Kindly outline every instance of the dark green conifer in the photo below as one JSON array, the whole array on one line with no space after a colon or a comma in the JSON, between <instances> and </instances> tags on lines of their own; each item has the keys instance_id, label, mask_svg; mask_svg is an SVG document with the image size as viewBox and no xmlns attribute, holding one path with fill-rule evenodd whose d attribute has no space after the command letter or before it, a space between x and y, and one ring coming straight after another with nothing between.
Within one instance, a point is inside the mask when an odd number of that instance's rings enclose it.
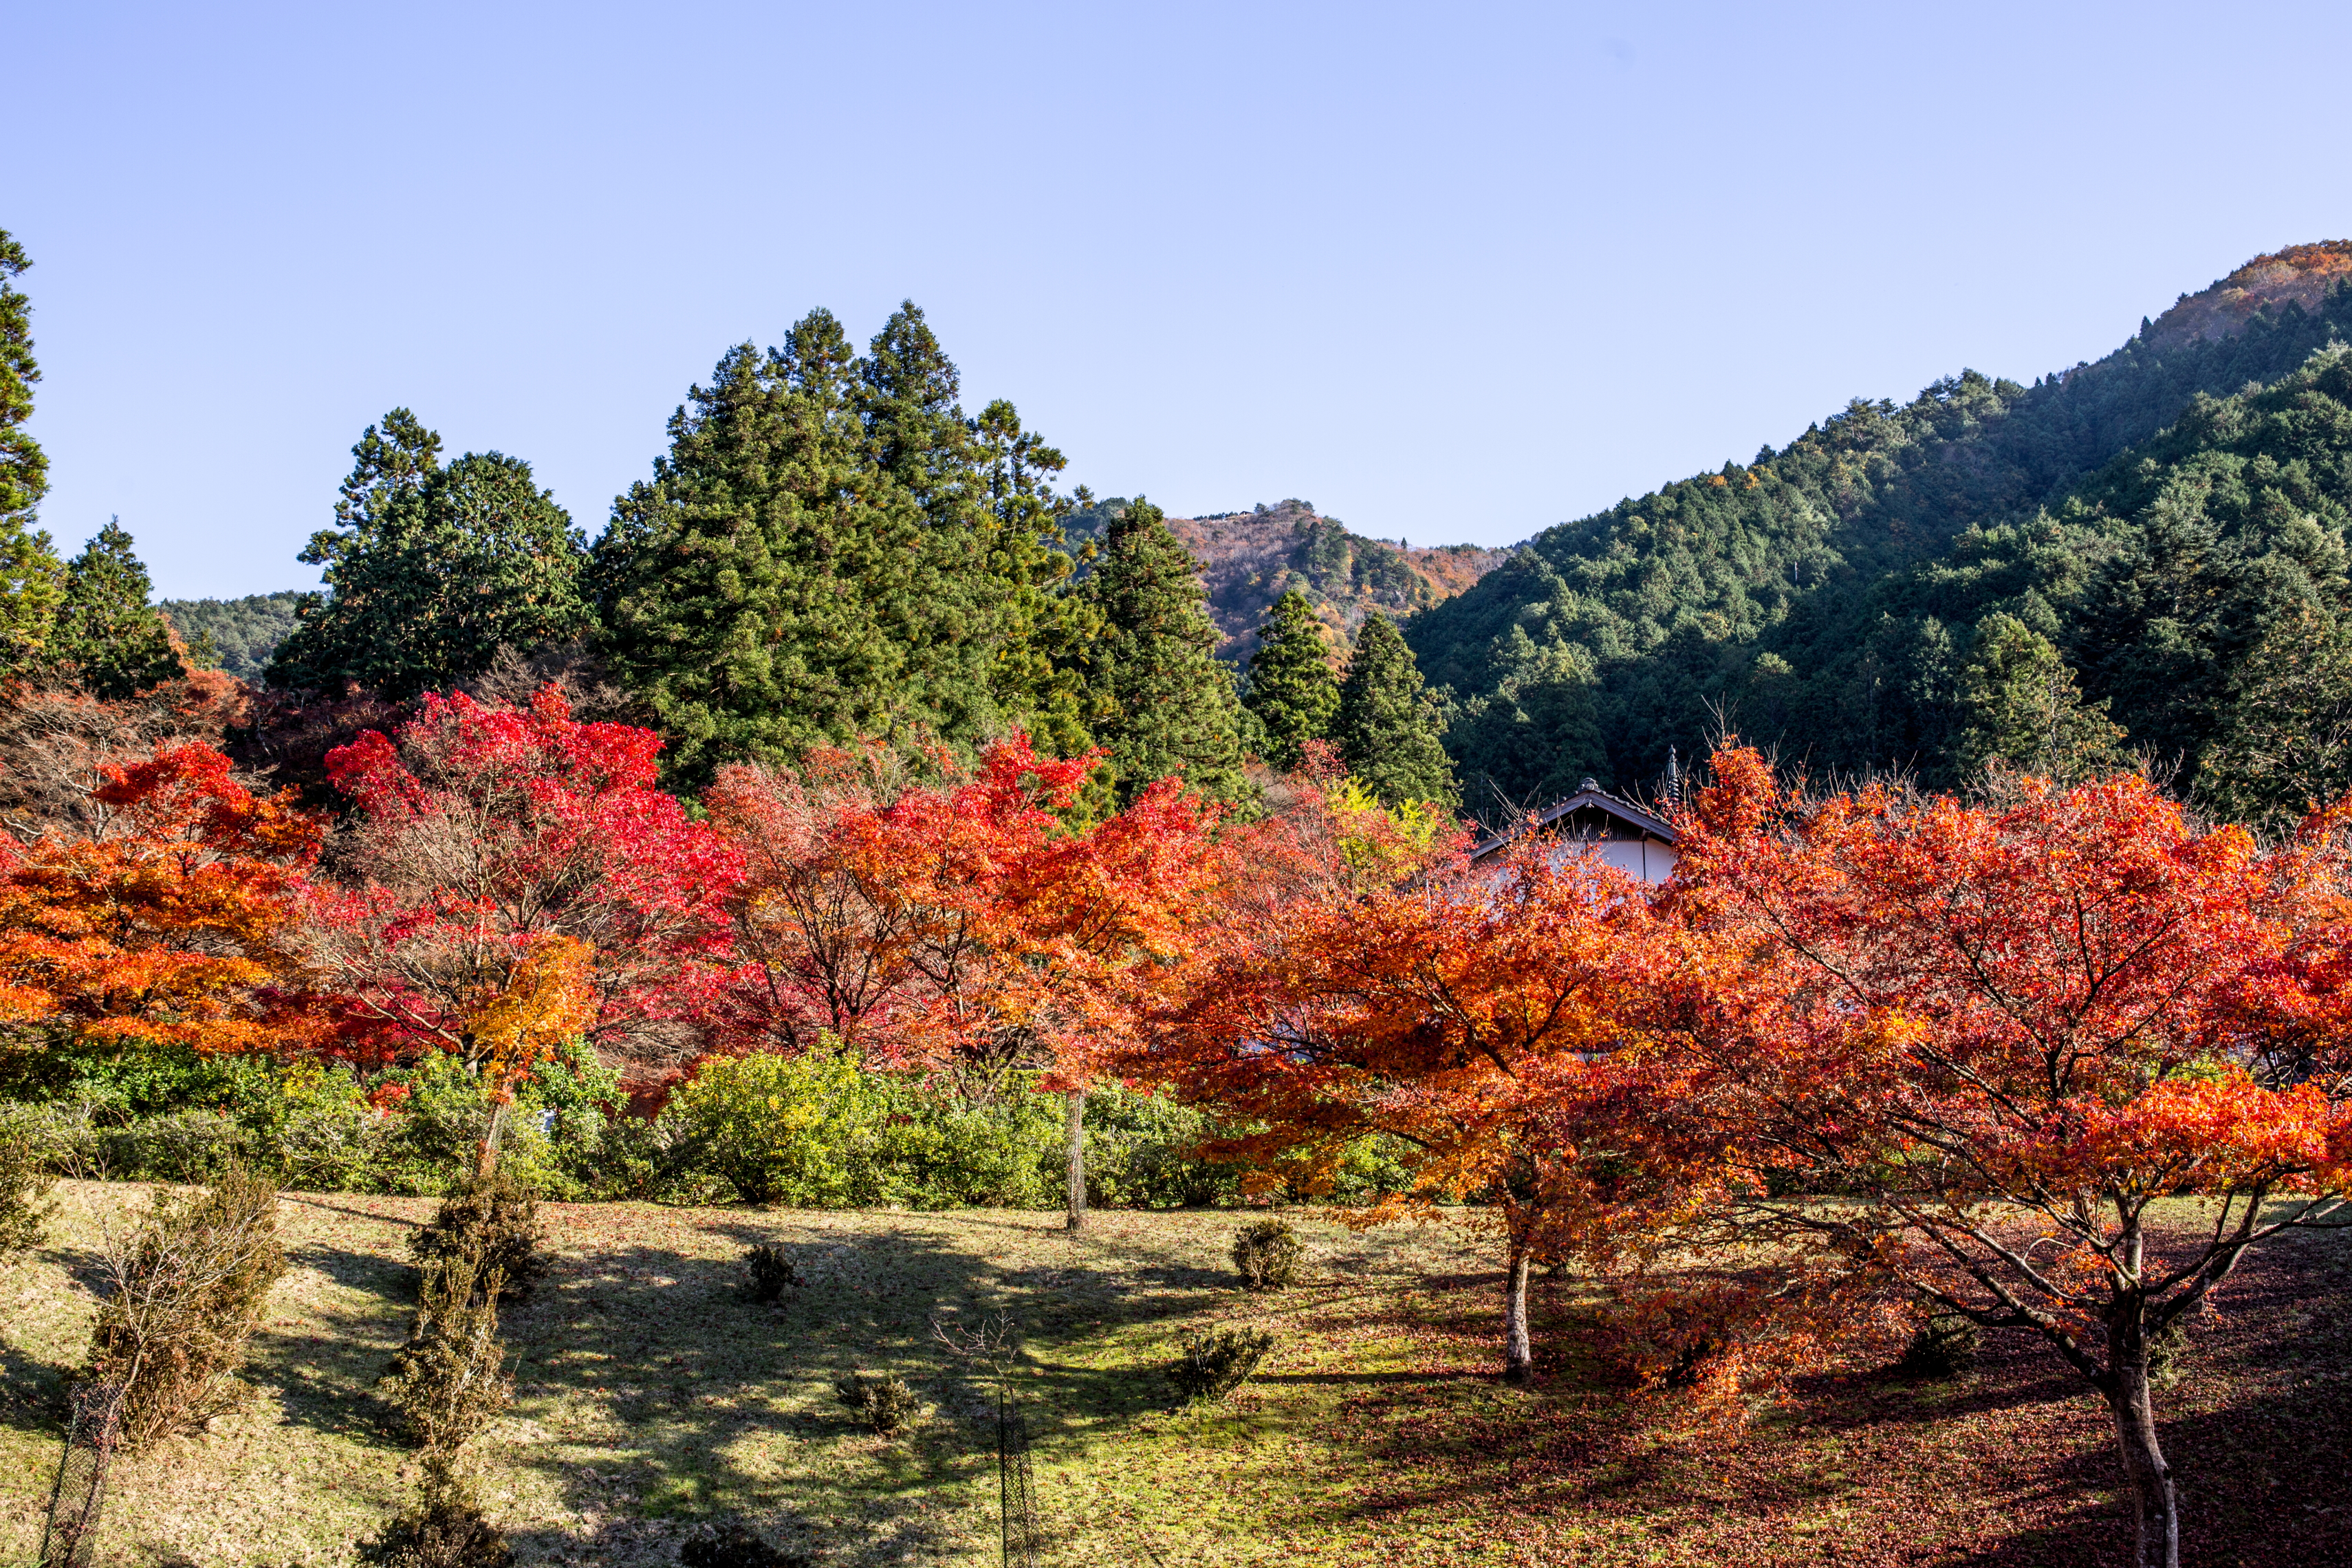
<instances>
[{"instance_id":1,"label":"dark green conifer","mask_svg":"<svg viewBox=\"0 0 2352 1568\"><path fill-rule=\"evenodd\" d=\"M976 739L996 727L986 679L1002 626L974 569L974 531L928 512L915 491L884 472L873 455L860 401L884 397L864 380L836 319L817 310L793 327L782 349L734 348L671 419L671 450L615 505L614 527L600 545L593 576L605 605L606 653L618 678L652 705L670 742L666 756L673 779L692 788L728 761L795 764L812 744L868 737L890 742L925 733L955 742Z\"/></svg>"},{"instance_id":2,"label":"dark green conifer","mask_svg":"<svg viewBox=\"0 0 2352 1568\"><path fill-rule=\"evenodd\" d=\"M1230 672L1213 658L1220 636L1206 613L1203 591L1191 556L1166 528L1161 510L1138 498L1108 528L1099 557L1078 592L1099 612L1103 630L1078 657L1097 710L1096 738L1108 748L1118 803L1123 806L1156 779L1181 773L1190 787L1215 799L1236 800L1244 789L1236 721L1239 709Z\"/></svg>"},{"instance_id":3,"label":"dark green conifer","mask_svg":"<svg viewBox=\"0 0 2352 1568\"><path fill-rule=\"evenodd\" d=\"M125 699L178 676L183 667L165 620L150 603L152 585L148 571L133 552L133 540L115 518L67 566L52 646L55 669L93 694L110 700Z\"/></svg>"},{"instance_id":4,"label":"dark green conifer","mask_svg":"<svg viewBox=\"0 0 2352 1568\"><path fill-rule=\"evenodd\" d=\"M28 300L11 282L31 265L18 243L0 229L0 677L36 673L44 663L59 597L63 570L47 534L37 529L37 504L47 492L47 458L37 442L23 426L33 408L31 386L40 379L30 334Z\"/></svg>"},{"instance_id":5,"label":"dark green conifer","mask_svg":"<svg viewBox=\"0 0 2352 1568\"><path fill-rule=\"evenodd\" d=\"M1267 621L1259 628L1260 643L1249 664L1250 679L1245 705L1264 728L1265 760L1279 769L1293 770L1301 764L1307 742L1328 739L1339 707L1339 682L1332 669L1321 626L1307 595L1292 588L1276 602Z\"/></svg>"},{"instance_id":6,"label":"dark green conifer","mask_svg":"<svg viewBox=\"0 0 2352 1568\"><path fill-rule=\"evenodd\" d=\"M1050 479L1066 465L1062 453L1023 427L1013 405L1002 399L992 402L970 426L988 499L981 521L988 571L1004 585L1004 626L991 674L991 688L998 710L1025 726L1041 752L1073 756L1093 746L1095 710L1078 658L1102 630L1100 608L1087 595L1068 591L1074 559L1065 545L1062 523L1075 501L1051 489Z\"/></svg>"},{"instance_id":7,"label":"dark green conifer","mask_svg":"<svg viewBox=\"0 0 2352 1568\"><path fill-rule=\"evenodd\" d=\"M354 446L355 468L341 489L334 528L315 533L300 560L323 567L328 593L305 596L294 628L275 653L267 676L273 685L335 690L354 683L401 700L426 689L445 689L487 668L501 645L528 649L580 637L589 628L590 612L582 589L585 541L551 495L537 487L527 462L495 452L466 455L445 468L438 459L442 440L405 409L394 409Z\"/></svg>"},{"instance_id":8,"label":"dark green conifer","mask_svg":"<svg viewBox=\"0 0 2352 1568\"><path fill-rule=\"evenodd\" d=\"M1394 624L1376 612L1365 623L1341 683L1331 738L1349 772L1388 806L1412 801L1433 802L1451 809L1459 804L1452 763L1440 742L1437 713L1426 695L1415 659Z\"/></svg>"}]
</instances>

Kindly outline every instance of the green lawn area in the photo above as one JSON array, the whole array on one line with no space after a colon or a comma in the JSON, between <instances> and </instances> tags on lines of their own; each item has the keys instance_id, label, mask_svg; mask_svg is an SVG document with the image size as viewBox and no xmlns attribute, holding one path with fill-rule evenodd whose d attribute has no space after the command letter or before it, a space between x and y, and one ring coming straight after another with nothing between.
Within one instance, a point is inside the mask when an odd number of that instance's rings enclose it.
<instances>
[{"instance_id":1,"label":"green lawn area","mask_svg":"<svg viewBox=\"0 0 2352 1568\"><path fill-rule=\"evenodd\" d=\"M1243 1215L1106 1213L1075 1238L1049 1213L845 1213L545 1205L554 1269L506 1322L519 1402L478 1444L489 1509L527 1563L668 1563L696 1524L732 1512L835 1564L993 1563L998 1491L987 1396L929 1338L932 1315L1011 1311L1027 1330L1019 1381L1031 1415L1037 1492L1059 1563L2074 1563L2116 1560L2123 1548L2102 1411L2032 1345L1997 1346L1979 1372L1953 1384L1895 1384L1863 1367L1810 1381L1733 1441L1662 1401L1630 1403L1580 1359L1577 1285L1547 1281L1538 1295L1547 1378L1529 1393L1496 1383L1499 1273L1486 1251L1438 1226L1361 1233L1293 1213L1311 1248L1308 1284L1265 1297L1242 1291L1225 1253ZM251 1371L260 1393L243 1411L120 1472L101 1552L106 1563L338 1563L402 1497L413 1463L370 1386L404 1334L411 1278L403 1246L429 1200L288 1194L280 1213L293 1267L275 1295ZM2347 1247L2333 1237L2299 1243L2249 1279L2168 1397L2200 1563L2344 1563L2352 1511L2328 1509L2346 1442ZM0 1276L5 1326L0 1409L0 1563L30 1560L57 1450L59 1382L87 1343L89 1251L142 1188L68 1183L47 1251ZM1252 1384L1222 1405L1174 1414L1160 1372L1183 1330L1226 1321L1272 1329L1278 1343ZM932 1408L912 1436L874 1437L835 1404L831 1384L852 1369L901 1373ZM741 1293L740 1254L762 1240L793 1247L809 1281L791 1303L761 1308Z\"/></svg>"}]
</instances>

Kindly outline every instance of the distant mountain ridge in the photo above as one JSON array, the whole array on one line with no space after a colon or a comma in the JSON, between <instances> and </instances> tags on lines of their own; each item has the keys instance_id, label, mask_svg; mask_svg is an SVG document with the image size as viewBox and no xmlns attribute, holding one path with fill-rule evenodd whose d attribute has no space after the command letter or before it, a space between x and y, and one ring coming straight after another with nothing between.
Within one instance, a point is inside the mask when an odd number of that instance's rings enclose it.
<instances>
[{"instance_id":1,"label":"distant mountain ridge","mask_svg":"<svg viewBox=\"0 0 2352 1568\"><path fill-rule=\"evenodd\" d=\"M1908 404L1858 399L1788 443L1540 532L1470 588L1414 616L1406 635L1449 712L1447 737L1473 810L1556 798L1590 775L1618 790L1654 787L1672 752L1699 752L1727 726L1822 775L1898 769L1938 787L1963 780L1991 732L2015 732L2024 669L2048 672L2049 699L2113 714L2132 744L2160 743L2188 786L2256 670L2247 657L2276 621L2309 647L2352 645L2352 532L2344 522L2352 477L2352 399L2342 389L2348 362L2331 346L2352 338L2352 244L2339 239L2264 254L2171 308L2105 358L2021 384L1969 371L1932 384ZM2171 638L2180 674L2158 676L2125 644ZM2161 693L2197 692L2194 712Z\"/></svg>"},{"instance_id":2,"label":"distant mountain ridge","mask_svg":"<svg viewBox=\"0 0 2352 1568\"><path fill-rule=\"evenodd\" d=\"M1466 590L1509 556L1511 551L1465 544L1425 546L1359 535L1305 500L1294 498L1241 511L1167 518L1167 526L1198 563L1212 617L1223 637L1218 657L1239 665L1256 649L1258 627L1281 595L1296 587L1313 604L1340 653L1349 647L1367 617L1377 609L1398 622ZM1074 549L1096 538L1129 503L1114 497L1072 516L1064 529Z\"/></svg>"}]
</instances>

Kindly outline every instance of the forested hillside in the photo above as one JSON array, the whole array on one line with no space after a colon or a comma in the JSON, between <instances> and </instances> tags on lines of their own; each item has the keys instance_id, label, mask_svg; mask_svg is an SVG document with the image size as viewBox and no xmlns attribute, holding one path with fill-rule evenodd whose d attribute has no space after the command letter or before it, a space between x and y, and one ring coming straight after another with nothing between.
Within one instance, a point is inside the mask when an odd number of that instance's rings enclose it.
<instances>
[{"instance_id":1,"label":"forested hillside","mask_svg":"<svg viewBox=\"0 0 2352 1568\"><path fill-rule=\"evenodd\" d=\"M169 618L201 663L207 660L241 679L257 679L295 623L297 608L303 596L300 591L290 590L231 599L184 599L161 601L156 607Z\"/></svg>"},{"instance_id":2,"label":"forested hillside","mask_svg":"<svg viewBox=\"0 0 2352 1568\"><path fill-rule=\"evenodd\" d=\"M2337 242L2261 258L2166 314L2100 362L2021 384L1969 372L1937 383L1907 405L1857 400L1788 444L1545 531L1468 592L1415 616L1408 637L1447 708L1447 738L1473 807L1554 795L1590 774L1625 789L1654 785L1673 748L1691 754L1723 723L1821 773L1896 767L1947 784L1989 756L2019 751L2151 749L2210 800L2226 797L2217 748L2252 746L2248 650L2272 636L2332 648L2343 609L2344 495L2352 434L2334 340L2352 336L2352 246ZM2296 763L2273 763L2266 799L2302 795Z\"/></svg>"},{"instance_id":3,"label":"forested hillside","mask_svg":"<svg viewBox=\"0 0 2352 1568\"><path fill-rule=\"evenodd\" d=\"M1258 647L1258 632L1276 601L1293 589L1304 595L1339 647L1350 646L1368 616L1377 610L1397 619L1465 590L1507 557L1508 551L1461 544L1428 547L1355 534L1336 518L1319 514L1311 502L1294 498L1246 510L1166 520L1168 527L1198 563L1212 617L1223 635L1219 657L1244 664ZM1081 548L1128 504L1116 497L1076 510L1065 525L1073 548Z\"/></svg>"}]
</instances>

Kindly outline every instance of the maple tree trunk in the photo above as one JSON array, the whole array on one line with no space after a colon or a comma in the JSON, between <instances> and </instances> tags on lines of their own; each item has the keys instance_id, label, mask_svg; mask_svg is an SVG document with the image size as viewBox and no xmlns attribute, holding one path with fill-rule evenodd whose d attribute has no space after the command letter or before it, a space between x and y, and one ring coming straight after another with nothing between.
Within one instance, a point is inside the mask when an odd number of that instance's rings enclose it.
<instances>
[{"instance_id":1,"label":"maple tree trunk","mask_svg":"<svg viewBox=\"0 0 2352 1568\"><path fill-rule=\"evenodd\" d=\"M1532 1352L1528 1313L1528 1295L1533 1259L1527 1247L1516 1237L1512 1239L1505 1289L1506 1335L1504 1377L1514 1384L1532 1381L1533 1373Z\"/></svg>"},{"instance_id":2,"label":"maple tree trunk","mask_svg":"<svg viewBox=\"0 0 2352 1568\"><path fill-rule=\"evenodd\" d=\"M494 1102L491 1118L484 1136L478 1145L477 1177L487 1180L496 1173L499 1152L499 1143L506 1110L505 1101Z\"/></svg>"},{"instance_id":3,"label":"maple tree trunk","mask_svg":"<svg viewBox=\"0 0 2352 1568\"><path fill-rule=\"evenodd\" d=\"M1084 1158L1084 1118L1087 1093L1081 1089L1066 1095L1067 1173L1067 1207L1066 1228L1074 1232L1085 1228L1087 1214L1087 1194Z\"/></svg>"},{"instance_id":4,"label":"maple tree trunk","mask_svg":"<svg viewBox=\"0 0 2352 1568\"><path fill-rule=\"evenodd\" d=\"M2169 1467L2159 1447L2148 1380L2145 1339L2135 1325L2115 1356L2113 1379L2105 1392L2111 1406L2125 1469L2134 1496L2136 1532L2135 1568L2179 1568L2179 1522L2177 1496Z\"/></svg>"}]
</instances>

